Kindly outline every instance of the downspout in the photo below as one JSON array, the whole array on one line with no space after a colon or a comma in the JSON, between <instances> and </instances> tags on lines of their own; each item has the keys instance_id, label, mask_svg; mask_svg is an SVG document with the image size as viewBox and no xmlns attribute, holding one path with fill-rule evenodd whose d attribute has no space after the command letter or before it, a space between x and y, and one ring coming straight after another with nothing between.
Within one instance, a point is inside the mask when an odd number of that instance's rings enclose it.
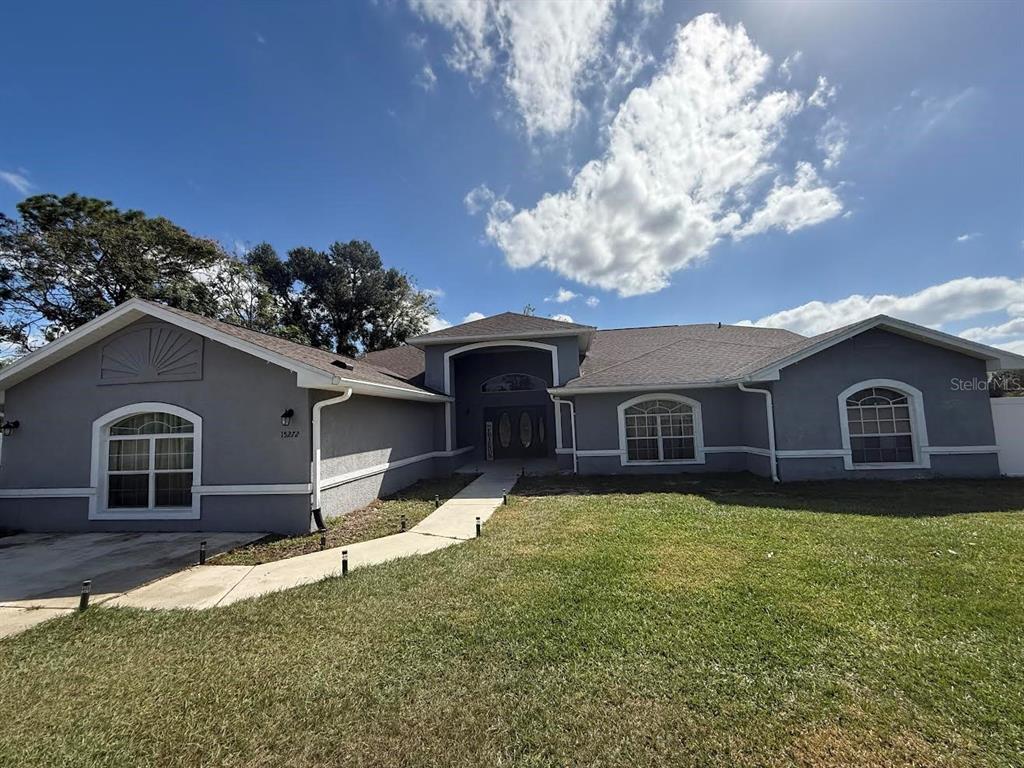
<instances>
[{"instance_id":1,"label":"downspout","mask_svg":"<svg viewBox=\"0 0 1024 768\"><path fill-rule=\"evenodd\" d=\"M779 479L777 465L776 440L775 436L774 413L772 395L771 390L748 387L743 383L739 383L738 386L741 391L751 393L759 393L765 395L765 403L768 435L770 467L771 475L773 482L778 483Z\"/></svg>"},{"instance_id":2,"label":"downspout","mask_svg":"<svg viewBox=\"0 0 1024 768\"><path fill-rule=\"evenodd\" d=\"M314 404L312 414L312 446L313 452L311 470L312 500L312 512L318 527L323 528L323 521L320 514L321 500L321 427L322 419L321 412L325 407L345 402L352 396L353 392L352 388L347 388L344 393L340 396L320 401Z\"/></svg>"},{"instance_id":3,"label":"downspout","mask_svg":"<svg viewBox=\"0 0 1024 768\"><path fill-rule=\"evenodd\" d=\"M572 441L573 473L578 475L578 459L576 449L577 444L576 439L576 427L574 402L570 400L563 400L553 394L549 394L556 410L556 419L558 423L558 434L562 436L564 443L564 436L561 430L561 404L568 404L570 408L570 426ZM555 446L560 448L563 446Z\"/></svg>"}]
</instances>

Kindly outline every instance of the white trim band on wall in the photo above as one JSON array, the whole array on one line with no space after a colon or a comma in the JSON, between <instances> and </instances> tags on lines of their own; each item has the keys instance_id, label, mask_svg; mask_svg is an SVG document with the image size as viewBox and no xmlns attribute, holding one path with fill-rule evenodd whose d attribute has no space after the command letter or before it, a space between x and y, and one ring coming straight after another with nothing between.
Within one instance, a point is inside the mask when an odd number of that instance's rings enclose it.
<instances>
[{"instance_id":1,"label":"white trim band on wall","mask_svg":"<svg viewBox=\"0 0 1024 768\"><path fill-rule=\"evenodd\" d=\"M201 496L283 495L308 495L311 491L311 485L307 483L291 484L214 485L192 486L192 492ZM96 496L97 488L16 488L14 489L0 489L0 498L90 498ZM131 512L131 508L126 508L125 512Z\"/></svg>"},{"instance_id":2,"label":"white trim band on wall","mask_svg":"<svg viewBox=\"0 0 1024 768\"><path fill-rule=\"evenodd\" d=\"M450 451L436 451L354 470L321 480L320 489L324 490L353 482L391 470L403 467L422 461L435 458L450 458L473 450L475 446L468 446Z\"/></svg>"},{"instance_id":3,"label":"white trim band on wall","mask_svg":"<svg viewBox=\"0 0 1024 768\"><path fill-rule=\"evenodd\" d=\"M705 454L710 453L746 453L766 457L770 455L769 449L748 446L704 446L703 451ZM619 456L624 455L624 451L617 449L598 449L594 450L580 450L576 452L578 456L587 457L596 457ZM653 464L663 464L671 462L653 462ZM571 448L566 450L571 453Z\"/></svg>"}]
</instances>

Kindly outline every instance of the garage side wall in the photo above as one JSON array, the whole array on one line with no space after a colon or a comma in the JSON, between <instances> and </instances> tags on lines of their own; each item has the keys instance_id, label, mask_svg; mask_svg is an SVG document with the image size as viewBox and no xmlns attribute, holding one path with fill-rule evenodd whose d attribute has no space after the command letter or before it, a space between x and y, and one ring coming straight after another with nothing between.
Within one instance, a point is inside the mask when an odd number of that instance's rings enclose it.
<instances>
[{"instance_id":1,"label":"garage side wall","mask_svg":"<svg viewBox=\"0 0 1024 768\"><path fill-rule=\"evenodd\" d=\"M21 422L19 428L3 441L0 468L0 528L35 531L200 530L298 532L309 527L309 499L310 425L306 419L308 396L296 386L295 374L245 353L159 322L140 321L10 388L5 394L5 418ZM189 410L203 418L201 484L212 492L201 497L200 519L89 520L91 477L93 421L116 409L144 402L165 403ZM195 364L164 381L158 360L137 357L148 348L138 340L152 331L170 332L173 344L193 345ZM261 493L260 486L305 486L305 492ZM280 414L291 408L297 415L284 433ZM245 493L231 494L231 488L245 487Z\"/></svg>"},{"instance_id":2,"label":"garage side wall","mask_svg":"<svg viewBox=\"0 0 1024 768\"><path fill-rule=\"evenodd\" d=\"M439 404L354 395L345 402L323 407L321 419L321 509L326 517L345 514L366 505L378 497L398 490L418 480L449 472L458 458L444 452L444 404ZM338 395L318 392L314 395L313 402Z\"/></svg>"}]
</instances>

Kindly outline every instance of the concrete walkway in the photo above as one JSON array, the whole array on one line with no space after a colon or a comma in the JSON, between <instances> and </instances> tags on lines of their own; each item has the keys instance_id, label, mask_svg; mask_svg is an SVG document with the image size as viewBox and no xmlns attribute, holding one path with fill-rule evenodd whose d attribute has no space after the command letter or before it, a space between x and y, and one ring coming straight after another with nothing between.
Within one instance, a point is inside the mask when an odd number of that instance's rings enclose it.
<instances>
[{"instance_id":1,"label":"concrete walkway","mask_svg":"<svg viewBox=\"0 0 1024 768\"><path fill-rule=\"evenodd\" d=\"M204 609L227 605L271 592L288 589L341 574L341 547L255 566L197 566L131 591L107 601L104 605L150 609ZM424 554L460 543L475 536L475 519L485 522L502 503L502 489L511 490L518 478L520 466L495 465L409 531L369 541L347 545L350 570L413 555Z\"/></svg>"}]
</instances>

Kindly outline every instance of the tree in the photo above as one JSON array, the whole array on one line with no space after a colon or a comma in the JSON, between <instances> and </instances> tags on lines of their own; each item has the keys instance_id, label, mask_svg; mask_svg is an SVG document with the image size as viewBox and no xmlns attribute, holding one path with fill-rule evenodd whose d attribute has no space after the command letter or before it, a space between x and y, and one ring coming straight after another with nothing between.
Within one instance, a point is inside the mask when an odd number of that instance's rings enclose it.
<instances>
[{"instance_id":1,"label":"tree","mask_svg":"<svg viewBox=\"0 0 1024 768\"><path fill-rule=\"evenodd\" d=\"M64 197L49 194L29 197L17 205L20 221L0 215L0 342L26 352L79 326L132 297L139 297L214 316L217 308L208 283L201 278L229 257L215 241L196 237L162 217L152 218L137 210L119 211L109 202L72 194Z\"/></svg>"},{"instance_id":2,"label":"tree","mask_svg":"<svg viewBox=\"0 0 1024 768\"><path fill-rule=\"evenodd\" d=\"M397 346L410 337L426 330L429 320L437 311L432 296L416 289L408 275L394 268L384 268L380 254L366 241L351 241L347 243L335 242L325 252L302 246L291 250L286 261L280 261L270 247L264 244L253 249L248 258L277 296L287 302L286 316L300 329L310 344L349 355Z\"/></svg>"}]
</instances>

